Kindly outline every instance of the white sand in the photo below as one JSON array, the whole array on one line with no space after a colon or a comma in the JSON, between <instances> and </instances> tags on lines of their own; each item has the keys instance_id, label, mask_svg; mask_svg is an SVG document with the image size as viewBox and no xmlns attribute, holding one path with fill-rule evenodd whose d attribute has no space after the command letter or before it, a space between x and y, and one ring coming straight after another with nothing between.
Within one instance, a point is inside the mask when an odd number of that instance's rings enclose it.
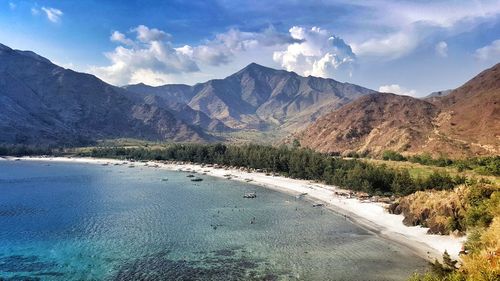
<instances>
[{"instance_id":1,"label":"white sand","mask_svg":"<svg viewBox=\"0 0 500 281\"><path fill-rule=\"evenodd\" d=\"M267 176L263 173L249 172L233 169L220 169L193 164L166 164L154 162L134 162L134 166L148 166L157 165L159 169L190 171L201 173L206 172L207 175L224 178L224 175L231 174L231 180L242 181L251 180L250 184L254 184L293 195L308 193L305 197L313 202L324 203L326 207L338 213L344 214L351 220L380 236L405 246L420 256L432 261L436 258L441 259L442 254L446 249L452 258L458 259L458 254L466 237L458 237L426 234L428 228L405 226L402 222L404 216L400 215L389 214L382 203L362 202L357 199L350 199L335 195L334 191L340 191L337 187L304 180L300 180L277 176ZM55 158L29 157L21 160L69 162L77 163L112 164L126 162L121 160L86 158L71 158L59 157Z\"/></svg>"}]
</instances>

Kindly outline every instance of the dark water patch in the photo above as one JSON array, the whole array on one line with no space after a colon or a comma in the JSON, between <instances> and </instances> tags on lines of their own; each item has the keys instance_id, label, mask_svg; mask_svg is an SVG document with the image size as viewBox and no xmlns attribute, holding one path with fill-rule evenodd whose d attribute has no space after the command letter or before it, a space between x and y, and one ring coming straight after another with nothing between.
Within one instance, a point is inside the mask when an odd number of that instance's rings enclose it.
<instances>
[{"instance_id":1,"label":"dark water patch","mask_svg":"<svg viewBox=\"0 0 500 281\"><path fill-rule=\"evenodd\" d=\"M11 272L9 273L18 272L36 272L48 270L57 266L55 262L42 261L36 256L11 255L11 256L0 257L0 272Z\"/></svg>"},{"instance_id":2,"label":"dark water patch","mask_svg":"<svg viewBox=\"0 0 500 281\"><path fill-rule=\"evenodd\" d=\"M30 215L35 214L40 212L41 210L36 209L34 208L22 206L16 206L0 205L0 217L13 217L25 215Z\"/></svg>"},{"instance_id":3,"label":"dark water patch","mask_svg":"<svg viewBox=\"0 0 500 281\"><path fill-rule=\"evenodd\" d=\"M33 177L18 178L10 179L1 179L0 177L0 185L3 184L14 184L33 183L37 183L37 184L50 182L48 183L65 182L84 182L88 181L92 178L91 177L86 175L80 175L68 176L59 175L55 176L51 176Z\"/></svg>"},{"instance_id":4,"label":"dark water patch","mask_svg":"<svg viewBox=\"0 0 500 281\"><path fill-rule=\"evenodd\" d=\"M209 256L202 259L192 260L180 260L172 259L165 255L161 254L143 257L132 261L121 266L117 271L116 275L111 278L111 280L119 281L134 280L194 280L198 281L219 280L277 280L280 275L274 274L263 268L267 264L262 260L241 256L240 253L233 249L223 249L225 250L213 251L214 256Z\"/></svg>"}]
</instances>

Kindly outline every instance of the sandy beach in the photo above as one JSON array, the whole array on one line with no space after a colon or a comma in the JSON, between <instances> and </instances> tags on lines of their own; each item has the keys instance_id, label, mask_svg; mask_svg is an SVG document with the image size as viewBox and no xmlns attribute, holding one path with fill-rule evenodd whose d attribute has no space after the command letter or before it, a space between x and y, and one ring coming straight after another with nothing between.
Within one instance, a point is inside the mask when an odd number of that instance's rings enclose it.
<instances>
[{"instance_id":1,"label":"sandy beach","mask_svg":"<svg viewBox=\"0 0 500 281\"><path fill-rule=\"evenodd\" d=\"M211 176L222 178L228 178L232 180L246 182L293 195L308 194L303 197L313 203L322 203L327 208L344 215L357 224L380 236L402 245L425 259L432 261L436 258L441 259L442 253L446 250L456 260L466 237L457 238L452 236L432 235L426 234L428 228L418 227L409 227L402 224L403 216L391 214L387 212L383 203L369 202L363 202L354 198L347 198L335 195L335 191L341 191L337 187L304 180L300 180L254 172L248 172L242 169L229 169L210 167L194 164L168 164L151 161L147 162L133 162L111 159L52 157L28 157L18 158L10 157L2 159L13 160L20 159L24 161L46 161L76 163L104 164L122 164L126 162L135 166L145 166L157 169L202 173Z\"/></svg>"}]
</instances>

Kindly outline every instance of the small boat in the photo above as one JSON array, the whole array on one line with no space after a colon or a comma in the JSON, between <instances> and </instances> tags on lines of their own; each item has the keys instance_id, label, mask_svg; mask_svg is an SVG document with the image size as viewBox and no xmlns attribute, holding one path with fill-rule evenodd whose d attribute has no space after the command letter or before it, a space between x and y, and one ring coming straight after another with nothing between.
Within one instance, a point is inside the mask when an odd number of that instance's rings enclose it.
<instances>
[{"instance_id":1,"label":"small boat","mask_svg":"<svg viewBox=\"0 0 500 281\"><path fill-rule=\"evenodd\" d=\"M194 175L190 174L185 177L191 178L196 177Z\"/></svg>"},{"instance_id":2,"label":"small boat","mask_svg":"<svg viewBox=\"0 0 500 281\"><path fill-rule=\"evenodd\" d=\"M192 178L191 181L195 182L199 182L203 180L202 178Z\"/></svg>"},{"instance_id":3,"label":"small boat","mask_svg":"<svg viewBox=\"0 0 500 281\"><path fill-rule=\"evenodd\" d=\"M257 196L255 192L247 192L249 193L245 193L243 197L244 198L256 198Z\"/></svg>"},{"instance_id":4,"label":"small boat","mask_svg":"<svg viewBox=\"0 0 500 281\"><path fill-rule=\"evenodd\" d=\"M168 178L163 178L162 181L168 181Z\"/></svg>"},{"instance_id":5,"label":"small boat","mask_svg":"<svg viewBox=\"0 0 500 281\"><path fill-rule=\"evenodd\" d=\"M325 205L322 203L317 203L313 204L313 207L322 207Z\"/></svg>"}]
</instances>

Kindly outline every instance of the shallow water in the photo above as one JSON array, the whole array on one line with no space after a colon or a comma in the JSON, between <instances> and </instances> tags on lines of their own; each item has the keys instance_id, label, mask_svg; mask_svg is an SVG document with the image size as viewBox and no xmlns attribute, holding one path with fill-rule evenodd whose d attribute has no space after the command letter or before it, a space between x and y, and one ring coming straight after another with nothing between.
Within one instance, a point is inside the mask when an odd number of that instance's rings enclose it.
<instances>
[{"instance_id":1,"label":"shallow water","mask_svg":"<svg viewBox=\"0 0 500 281\"><path fill-rule=\"evenodd\" d=\"M62 280L405 280L413 271L424 269L426 262L412 254L408 249L385 240L345 220L343 216L321 208L313 208L310 202L253 185L205 176L202 182L191 182L186 173L139 167L116 166L18 161L0 161L0 276L5 279ZM255 190L259 196L255 199L243 199L242 194Z\"/></svg>"}]
</instances>

